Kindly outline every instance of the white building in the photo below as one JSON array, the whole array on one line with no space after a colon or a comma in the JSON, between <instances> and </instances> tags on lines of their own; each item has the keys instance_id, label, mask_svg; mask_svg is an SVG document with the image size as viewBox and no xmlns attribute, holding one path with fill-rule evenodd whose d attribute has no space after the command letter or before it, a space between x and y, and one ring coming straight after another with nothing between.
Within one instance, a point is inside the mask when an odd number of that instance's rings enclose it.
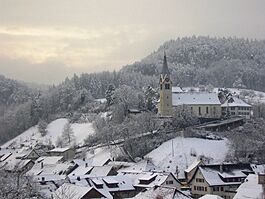
<instances>
[{"instance_id":1,"label":"white building","mask_svg":"<svg viewBox=\"0 0 265 199\"><path fill-rule=\"evenodd\" d=\"M250 104L248 104L241 99L237 97L232 97L227 100L221 105L222 109L222 115L237 116L242 116L247 118L248 120L251 117L252 107Z\"/></svg>"}]
</instances>

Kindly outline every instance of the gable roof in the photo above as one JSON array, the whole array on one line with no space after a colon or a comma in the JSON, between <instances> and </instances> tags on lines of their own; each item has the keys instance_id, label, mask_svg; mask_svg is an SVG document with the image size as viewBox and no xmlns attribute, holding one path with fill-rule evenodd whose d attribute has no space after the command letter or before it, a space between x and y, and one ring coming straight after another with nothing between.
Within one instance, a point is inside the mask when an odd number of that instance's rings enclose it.
<instances>
[{"instance_id":1,"label":"gable roof","mask_svg":"<svg viewBox=\"0 0 265 199\"><path fill-rule=\"evenodd\" d=\"M219 105L221 104L217 95L218 94L213 93L209 93L205 92L201 93L195 92L191 92L187 93L172 93L172 104L173 106L186 105Z\"/></svg>"},{"instance_id":2,"label":"gable roof","mask_svg":"<svg viewBox=\"0 0 265 199\"><path fill-rule=\"evenodd\" d=\"M105 198L106 198L103 194L93 187L87 187L79 186L67 183L65 183L57 189L54 193L53 195L54 199L68 198L75 199L80 199L90 192L93 191L97 192L100 195Z\"/></svg>"}]
</instances>

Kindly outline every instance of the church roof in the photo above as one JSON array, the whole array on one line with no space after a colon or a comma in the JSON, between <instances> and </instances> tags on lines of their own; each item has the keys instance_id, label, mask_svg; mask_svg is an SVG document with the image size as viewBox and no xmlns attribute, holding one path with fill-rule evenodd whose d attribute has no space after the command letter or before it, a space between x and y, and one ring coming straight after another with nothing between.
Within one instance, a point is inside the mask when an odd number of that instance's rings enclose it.
<instances>
[{"instance_id":1,"label":"church roof","mask_svg":"<svg viewBox=\"0 0 265 199\"><path fill-rule=\"evenodd\" d=\"M201 93L193 92L191 93L172 93L172 105L174 106L185 105L183 104L190 105L217 105L221 104L216 93Z\"/></svg>"}]
</instances>

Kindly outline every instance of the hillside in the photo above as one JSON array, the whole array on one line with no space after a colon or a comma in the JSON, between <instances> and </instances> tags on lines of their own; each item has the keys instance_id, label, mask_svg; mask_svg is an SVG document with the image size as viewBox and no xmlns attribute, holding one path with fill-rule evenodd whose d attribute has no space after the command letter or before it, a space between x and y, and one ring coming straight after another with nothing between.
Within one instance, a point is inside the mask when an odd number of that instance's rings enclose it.
<instances>
[{"instance_id":1,"label":"hillside","mask_svg":"<svg viewBox=\"0 0 265 199\"><path fill-rule=\"evenodd\" d=\"M138 72L145 75L158 75L161 70L163 54L165 49L168 59L168 64L172 74L173 82L175 85L184 86L206 85L210 84L216 87L235 87L238 82L242 82L241 86L244 87L261 91L265 91L265 41L250 40L234 38L220 38L198 37L188 37L186 38L167 41L155 51L145 58L135 64L124 67L122 71L131 72Z\"/></svg>"},{"instance_id":2,"label":"hillside","mask_svg":"<svg viewBox=\"0 0 265 199\"><path fill-rule=\"evenodd\" d=\"M19 148L23 143L23 146L27 147L31 147L36 145L38 143L49 144L47 143L54 145L54 146L58 145L56 143L59 137L61 137L64 129L64 127L69 121L65 118L60 118L53 121L48 124L46 129L47 131L46 135L42 136L39 131L38 126L38 125L32 127L27 130L13 139L7 142L3 145L2 144L2 148L12 148L10 147ZM84 144L84 141L87 136L92 134L94 133L94 129L92 125L92 123L71 123L70 125L73 131L74 135L75 142L78 146Z\"/></svg>"}]
</instances>

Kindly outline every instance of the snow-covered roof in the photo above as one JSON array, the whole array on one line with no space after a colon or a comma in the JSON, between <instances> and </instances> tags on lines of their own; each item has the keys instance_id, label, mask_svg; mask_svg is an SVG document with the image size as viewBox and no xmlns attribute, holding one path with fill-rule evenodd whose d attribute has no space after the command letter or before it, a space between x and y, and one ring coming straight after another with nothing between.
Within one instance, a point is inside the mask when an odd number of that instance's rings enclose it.
<instances>
[{"instance_id":1,"label":"snow-covered roof","mask_svg":"<svg viewBox=\"0 0 265 199\"><path fill-rule=\"evenodd\" d=\"M124 176L128 177L133 180L134 184L134 186L139 187L143 187L148 188L157 186L161 186L166 180L169 176L173 174L166 172L129 172L122 172L117 175L119 176ZM150 183L148 184L141 184L140 180L141 181L149 181L150 179Z\"/></svg>"},{"instance_id":2,"label":"snow-covered roof","mask_svg":"<svg viewBox=\"0 0 265 199\"><path fill-rule=\"evenodd\" d=\"M151 160L147 159L148 160L143 160L132 165L126 168L120 169L119 172L134 172L151 171L158 171L162 169L160 169L156 166L155 166Z\"/></svg>"},{"instance_id":3,"label":"snow-covered roof","mask_svg":"<svg viewBox=\"0 0 265 199\"><path fill-rule=\"evenodd\" d=\"M237 185L241 184L241 180L236 182L232 182L226 181L228 182L223 181L224 178L240 178L240 179L248 177L246 176L248 175L244 172L250 173L248 172L252 172L250 165L245 164L245 165L228 164L224 164L223 166L222 164L223 169L222 173L220 169L221 167L221 165L208 165L200 166L199 169L201 172L204 178L209 185L210 186L229 185Z\"/></svg>"},{"instance_id":4,"label":"snow-covered roof","mask_svg":"<svg viewBox=\"0 0 265 199\"><path fill-rule=\"evenodd\" d=\"M110 184L118 184L119 182L113 178L109 177L110 178L105 178L103 179L105 183Z\"/></svg>"},{"instance_id":5,"label":"snow-covered roof","mask_svg":"<svg viewBox=\"0 0 265 199\"><path fill-rule=\"evenodd\" d=\"M9 152L5 154L0 158L0 162L4 161L12 155L12 154L13 153Z\"/></svg>"},{"instance_id":6,"label":"snow-covered roof","mask_svg":"<svg viewBox=\"0 0 265 199\"><path fill-rule=\"evenodd\" d=\"M241 99L237 97L233 97L223 103L221 106L222 107L252 107L250 106L252 105L248 104Z\"/></svg>"},{"instance_id":7,"label":"snow-covered roof","mask_svg":"<svg viewBox=\"0 0 265 199\"><path fill-rule=\"evenodd\" d=\"M98 190L92 187L87 187L79 186L67 183L66 183L61 186L54 192L53 197L55 199L67 198L76 199L80 199L90 192L92 190L97 192L100 193ZM102 197L106 197L102 194L101 192Z\"/></svg>"},{"instance_id":8,"label":"snow-covered roof","mask_svg":"<svg viewBox=\"0 0 265 199\"><path fill-rule=\"evenodd\" d=\"M50 152L64 152L69 150L72 148L55 148L49 151Z\"/></svg>"},{"instance_id":9,"label":"snow-covered roof","mask_svg":"<svg viewBox=\"0 0 265 199\"><path fill-rule=\"evenodd\" d=\"M217 195L216 195L207 194L203 196L198 199L223 199L223 198Z\"/></svg>"},{"instance_id":10,"label":"snow-covered roof","mask_svg":"<svg viewBox=\"0 0 265 199\"><path fill-rule=\"evenodd\" d=\"M202 93L196 92L189 92L187 93L172 93L172 102L173 106L186 105L217 105L221 104L217 95L218 94L213 93L201 92Z\"/></svg>"},{"instance_id":11,"label":"snow-covered roof","mask_svg":"<svg viewBox=\"0 0 265 199\"><path fill-rule=\"evenodd\" d=\"M189 173L191 171L197 167L197 166L201 164L202 161L200 160L195 160L186 170L185 168L185 172Z\"/></svg>"},{"instance_id":12,"label":"snow-covered roof","mask_svg":"<svg viewBox=\"0 0 265 199\"><path fill-rule=\"evenodd\" d=\"M56 175L50 174L46 175L41 175L33 176L33 181L37 182L41 182L45 181L43 182L61 181L65 181L67 176L65 175L60 175L54 174Z\"/></svg>"},{"instance_id":13,"label":"snow-covered roof","mask_svg":"<svg viewBox=\"0 0 265 199\"><path fill-rule=\"evenodd\" d=\"M94 168L90 166L80 165L82 166L79 166L70 173L69 176L78 176L85 175L89 173L90 173L90 171Z\"/></svg>"},{"instance_id":14,"label":"snow-covered roof","mask_svg":"<svg viewBox=\"0 0 265 199\"><path fill-rule=\"evenodd\" d=\"M240 186L237 190L237 192L235 196L234 195L234 199L251 199L262 198L263 190L263 186L260 184L258 184L258 175L252 174L251 174L244 180L246 181L242 184Z\"/></svg>"},{"instance_id":15,"label":"snow-covered roof","mask_svg":"<svg viewBox=\"0 0 265 199\"><path fill-rule=\"evenodd\" d=\"M70 182L79 185L90 187L96 187L96 185L99 185L103 187L97 187L97 189L105 195L109 194L111 196L110 192L127 191L134 191L135 189L133 185L133 180L128 177L124 176L120 175L122 176L114 176L96 177L88 178L85 176L81 176L79 179L75 178L70 178ZM116 186L108 186L106 182L115 182L114 184L118 185ZM107 197L110 198L112 197Z\"/></svg>"},{"instance_id":16,"label":"snow-covered roof","mask_svg":"<svg viewBox=\"0 0 265 199\"><path fill-rule=\"evenodd\" d=\"M147 191L141 192L134 197L132 198L137 199L151 199L160 198L160 197L164 199L188 199L192 198L186 195L180 191L173 187L166 187L162 186L160 187L156 187L148 189Z\"/></svg>"},{"instance_id":17,"label":"snow-covered roof","mask_svg":"<svg viewBox=\"0 0 265 199\"><path fill-rule=\"evenodd\" d=\"M97 166L93 167L93 168L89 174L87 175L90 177L95 177L106 176L111 172L112 168L112 166L104 165L106 166Z\"/></svg>"},{"instance_id":18,"label":"snow-covered roof","mask_svg":"<svg viewBox=\"0 0 265 199\"><path fill-rule=\"evenodd\" d=\"M139 178L137 178L141 181L148 181L156 177L158 175L155 173L151 174L151 175L148 173L144 175Z\"/></svg>"},{"instance_id":19,"label":"snow-covered roof","mask_svg":"<svg viewBox=\"0 0 265 199\"><path fill-rule=\"evenodd\" d=\"M181 87L174 86L173 88L172 86L172 93L183 93L184 92L181 88Z\"/></svg>"},{"instance_id":20,"label":"snow-covered roof","mask_svg":"<svg viewBox=\"0 0 265 199\"><path fill-rule=\"evenodd\" d=\"M62 161L63 157L64 156L41 156L43 157L39 157L36 161L36 163L40 163L41 161L44 165L47 164L56 164L61 161Z\"/></svg>"}]
</instances>

